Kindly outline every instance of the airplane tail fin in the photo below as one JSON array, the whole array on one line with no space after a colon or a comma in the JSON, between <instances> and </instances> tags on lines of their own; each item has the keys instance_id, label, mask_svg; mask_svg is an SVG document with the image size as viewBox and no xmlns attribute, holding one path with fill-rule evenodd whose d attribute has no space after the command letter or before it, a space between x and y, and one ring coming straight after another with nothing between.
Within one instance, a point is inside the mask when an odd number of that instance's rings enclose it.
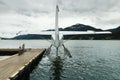
<instances>
[{"instance_id":1,"label":"airplane tail fin","mask_svg":"<svg viewBox=\"0 0 120 80\"><path fill-rule=\"evenodd\" d=\"M58 21L59 9L58 3L57 2L56 7L55 20L55 46L58 47L59 47L59 30Z\"/></svg>"}]
</instances>

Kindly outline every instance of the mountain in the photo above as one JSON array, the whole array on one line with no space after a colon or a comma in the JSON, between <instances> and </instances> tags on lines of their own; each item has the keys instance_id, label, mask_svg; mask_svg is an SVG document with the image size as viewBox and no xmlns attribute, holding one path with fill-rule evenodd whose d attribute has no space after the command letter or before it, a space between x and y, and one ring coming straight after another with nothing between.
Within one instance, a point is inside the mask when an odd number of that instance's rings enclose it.
<instances>
[{"instance_id":1,"label":"mountain","mask_svg":"<svg viewBox=\"0 0 120 80\"><path fill-rule=\"evenodd\" d=\"M118 27L113 29L109 29L106 31L109 31L113 33L114 34L120 33L120 26Z\"/></svg>"},{"instance_id":2,"label":"mountain","mask_svg":"<svg viewBox=\"0 0 120 80\"><path fill-rule=\"evenodd\" d=\"M69 36L64 36L64 39L71 39L72 36L72 39L83 39L87 40L91 39L98 40L103 40L108 39L106 40L111 39L119 39L120 41L120 35L119 37L120 31L120 27L119 27L112 29L104 30L95 28L91 26L82 24L77 24L64 28L59 28L60 31L86 31L90 30L95 31L109 31L113 33L111 34L96 34L98 35L94 34L85 35L81 35L71 36L73 35ZM50 34L49 36L36 34L28 34L26 35L20 35L13 38L11 39L51 39L51 38ZM45 30L48 31L54 31L54 29L48 29L50 30Z\"/></svg>"},{"instance_id":3,"label":"mountain","mask_svg":"<svg viewBox=\"0 0 120 80\"><path fill-rule=\"evenodd\" d=\"M95 31L104 31L102 29L98 29L88 25L80 24L76 24L65 28L59 28L60 31L86 31L90 30ZM48 29L50 30L46 30L49 31L54 31L54 29Z\"/></svg>"},{"instance_id":4,"label":"mountain","mask_svg":"<svg viewBox=\"0 0 120 80\"><path fill-rule=\"evenodd\" d=\"M62 29L62 31L86 31L90 30L95 31L102 31L102 29L97 29L91 26L82 24L76 24L69 27L65 27L67 28Z\"/></svg>"},{"instance_id":5,"label":"mountain","mask_svg":"<svg viewBox=\"0 0 120 80\"><path fill-rule=\"evenodd\" d=\"M76 24L74 25L73 25L69 27L63 28L59 28L60 31L86 31L90 30L95 31L104 31L101 29L97 29L93 27L87 25L81 24ZM20 35L13 38L11 39L49 39L52 37L50 36L43 35L35 34L28 34L26 35ZM54 31L54 29L48 29L50 30L46 30L49 31Z\"/></svg>"},{"instance_id":6,"label":"mountain","mask_svg":"<svg viewBox=\"0 0 120 80\"><path fill-rule=\"evenodd\" d=\"M26 40L31 39L50 39L52 37L49 35L45 35L33 34L29 34L25 35L20 35L13 38L11 39L28 39Z\"/></svg>"}]
</instances>

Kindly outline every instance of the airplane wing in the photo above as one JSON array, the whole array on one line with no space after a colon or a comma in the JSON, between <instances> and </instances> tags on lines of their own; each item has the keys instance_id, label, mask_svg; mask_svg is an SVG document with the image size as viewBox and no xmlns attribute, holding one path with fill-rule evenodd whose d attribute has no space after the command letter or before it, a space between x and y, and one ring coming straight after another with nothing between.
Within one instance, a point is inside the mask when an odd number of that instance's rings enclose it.
<instances>
[{"instance_id":1,"label":"airplane wing","mask_svg":"<svg viewBox=\"0 0 120 80\"><path fill-rule=\"evenodd\" d=\"M111 34L111 32L107 31L101 31L97 32L93 31L60 31L60 34L67 35L81 35L94 34Z\"/></svg>"},{"instance_id":2,"label":"airplane wing","mask_svg":"<svg viewBox=\"0 0 120 80\"><path fill-rule=\"evenodd\" d=\"M107 31L102 31L98 32L92 31L59 31L59 36L61 40L63 37L63 36L70 35L82 35L95 34L111 34L111 32ZM35 33L37 32L32 32L32 34L46 35L51 35L54 40L55 36L55 31L40 31L42 32L37 33L39 32ZM1 37L7 38L11 38L16 36L16 34L12 34L8 33L9 34L5 33L4 34L0 34ZM26 34L30 34L31 33L21 32L22 33L18 35Z\"/></svg>"},{"instance_id":3,"label":"airplane wing","mask_svg":"<svg viewBox=\"0 0 120 80\"><path fill-rule=\"evenodd\" d=\"M101 31L97 32L93 31L60 31L60 38L61 40L64 36L71 35L83 35L96 34L111 34L111 32L107 31Z\"/></svg>"},{"instance_id":4,"label":"airplane wing","mask_svg":"<svg viewBox=\"0 0 120 80\"><path fill-rule=\"evenodd\" d=\"M107 31L59 31L59 36L60 40L64 37L62 36L71 35L83 35L96 34L111 34L111 32ZM43 35L51 35L54 40L55 38L55 31L43 31L38 34Z\"/></svg>"},{"instance_id":5,"label":"airplane wing","mask_svg":"<svg viewBox=\"0 0 120 80\"><path fill-rule=\"evenodd\" d=\"M111 34L111 32L109 31L96 31L98 32L94 31L59 31L59 34L66 35L83 35L87 34L85 35L90 34ZM33 33L35 34L46 35L50 35L55 34L55 31L42 31L39 33Z\"/></svg>"}]
</instances>

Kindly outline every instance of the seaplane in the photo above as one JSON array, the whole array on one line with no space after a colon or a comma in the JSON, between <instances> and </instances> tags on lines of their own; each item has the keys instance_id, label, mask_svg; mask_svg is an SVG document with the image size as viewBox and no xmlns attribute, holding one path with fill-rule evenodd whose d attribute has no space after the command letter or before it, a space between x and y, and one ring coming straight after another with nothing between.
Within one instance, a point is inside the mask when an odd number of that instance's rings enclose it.
<instances>
[{"instance_id":1,"label":"seaplane","mask_svg":"<svg viewBox=\"0 0 120 80\"><path fill-rule=\"evenodd\" d=\"M66 54L70 57L72 57L72 56L69 50L65 47L64 43L63 38L65 35L77 35L92 34L111 34L111 32L107 31L96 32L94 31L59 31L59 24L58 26L59 20L59 12L60 12L58 0L56 0L55 11L55 30L53 31L43 31L38 34L43 35L51 35L51 39L52 39L50 47L47 49L45 54L47 55L50 54L51 50L51 47L55 47L56 51L56 56L59 56L59 48L62 46ZM18 35L23 31L18 31L20 32L16 33Z\"/></svg>"},{"instance_id":2,"label":"seaplane","mask_svg":"<svg viewBox=\"0 0 120 80\"><path fill-rule=\"evenodd\" d=\"M69 50L65 47L64 43L63 38L65 35L76 35L91 34L111 34L111 32L107 31L96 32L94 31L59 31L59 24L58 26L59 18L59 12L60 12L58 0L56 1L55 10L55 31L51 31L41 32L41 34L46 35L51 35L52 39L52 42L50 46L46 51L46 54L49 54L51 51L51 47L55 47L56 51L56 56L59 56L59 48L62 46L65 52L63 53L66 53L69 57L73 57L72 56Z\"/></svg>"}]
</instances>

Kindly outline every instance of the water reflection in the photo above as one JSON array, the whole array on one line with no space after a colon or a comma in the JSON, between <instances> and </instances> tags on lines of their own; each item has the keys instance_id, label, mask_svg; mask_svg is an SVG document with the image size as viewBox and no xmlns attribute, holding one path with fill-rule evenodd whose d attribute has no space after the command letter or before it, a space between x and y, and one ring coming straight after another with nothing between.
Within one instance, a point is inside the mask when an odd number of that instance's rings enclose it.
<instances>
[{"instance_id":1,"label":"water reflection","mask_svg":"<svg viewBox=\"0 0 120 80\"><path fill-rule=\"evenodd\" d=\"M63 80L61 78L63 70L62 67L63 69L63 61L59 55L58 57L57 57L52 61L52 65L50 71L51 73L50 80Z\"/></svg>"}]
</instances>

